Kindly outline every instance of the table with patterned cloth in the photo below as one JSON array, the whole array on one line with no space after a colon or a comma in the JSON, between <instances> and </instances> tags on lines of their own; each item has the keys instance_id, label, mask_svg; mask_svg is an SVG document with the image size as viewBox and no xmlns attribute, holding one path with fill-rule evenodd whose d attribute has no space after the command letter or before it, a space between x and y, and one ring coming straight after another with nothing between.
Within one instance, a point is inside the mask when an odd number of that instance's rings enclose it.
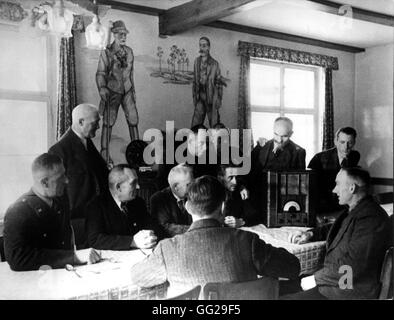
<instances>
[{"instance_id":1,"label":"table with patterned cloth","mask_svg":"<svg viewBox=\"0 0 394 320\"><path fill-rule=\"evenodd\" d=\"M65 269L50 269L43 267L41 271L15 272L10 269L8 263L4 262L0 263L0 300L65 300L69 299L86 300L145 300L162 299L166 298L167 290L167 284L163 284L152 288L139 288L131 282L130 267L145 258L145 256L151 252L139 250L133 250L129 251L101 251L103 260L97 264L78 266L73 270L69 271Z\"/></svg>"},{"instance_id":2,"label":"table with patterned cloth","mask_svg":"<svg viewBox=\"0 0 394 320\"><path fill-rule=\"evenodd\" d=\"M301 270L300 275L310 275L322 267L325 251L325 241L312 242L299 245L300 244L293 244L288 242L289 235L295 231L304 231L311 228L296 227L267 228L264 224L254 226L241 228L244 230L256 233L261 239L275 247L280 247L285 249L296 256L300 260Z\"/></svg>"}]
</instances>

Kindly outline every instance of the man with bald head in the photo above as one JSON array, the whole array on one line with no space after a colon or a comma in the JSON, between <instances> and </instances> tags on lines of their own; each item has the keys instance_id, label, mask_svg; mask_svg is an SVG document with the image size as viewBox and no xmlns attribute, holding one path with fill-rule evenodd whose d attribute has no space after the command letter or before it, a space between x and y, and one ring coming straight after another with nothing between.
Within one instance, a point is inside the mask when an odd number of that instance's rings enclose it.
<instances>
[{"instance_id":1,"label":"man with bald head","mask_svg":"<svg viewBox=\"0 0 394 320\"><path fill-rule=\"evenodd\" d=\"M155 193L151 198L150 202L151 214L160 226L165 237L172 237L178 234L181 234L187 231L192 221L191 217L187 212L184 206L187 195L187 187L193 180L193 168L183 163L172 168L169 173L168 178L169 187Z\"/></svg>"},{"instance_id":2,"label":"man with bald head","mask_svg":"<svg viewBox=\"0 0 394 320\"><path fill-rule=\"evenodd\" d=\"M53 268L63 268L68 264L76 264L95 263L101 258L95 250L90 249L75 251L72 228L70 227L69 210L67 201L63 196L68 181L62 161L58 156L45 153L36 158L32 165L33 185L30 191L21 196L15 203L8 208L4 221L4 243L6 259L13 271L24 271L37 270L44 265Z\"/></svg>"},{"instance_id":3,"label":"man with bald head","mask_svg":"<svg viewBox=\"0 0 394 320\"><path fill-rule=\"evenodd\" d=\"M102 193L108 189L107 178L108 174L108 170L105 162L95 147L91 139L95 137L96 131L100 128L99 123L100 119L97 107L91 104L84 103L75 107L72 112L72 127L62 136L60 140L49 149L49 153L55 154L62 158L69 181L67 188L67 194L69 199L71 215L71 219L84 218L84 208L88 201L97 195Z\"/></svg>"},{"instance_id":4,"label":"man with bald head","mask_svg":"<svg viewBox=\"0 0 394 320\"><path fill-rule=\"evenodd\" d=\"M96 197L86 206L86 227L89 245L96 249L111 250L129 250L135 248L148 249L156 245L157 239L156 233L157 229L152 222L146 208L144 200L136 195L139 188L137 172L126 165L118 165L113 167L108 176L109 192Z\"/></svg>"},{"instance_id":5,"label":"man with bald head","mask_svg":"<svg viewBox=\"0 0 394 320\"><path fill-rule=\"evenodd\" d=\"M274 138L268 141L263 138L259 139L259 142L252 152L252 169L263 170L281 171L288 170L305 170L305 159L306 153L304 149L296 144L290 139L293 133L293 123L288 117L278 117L274 123Z\"/></svg>"},{"instance_id":6,"label":"man with bald head","mask_svg":"<svg viewBox=\"0 0 394 320\"><path fill-rule=\"evenodd\" d=\"M290 139L293 133L293 124L290 118L284 117L278 117L274 123L274 138L268 141L264 138L260 138L256 147L252 150L251 157L251 170L248 176L248 182L251 187L251 199L257 209L260 210L266 206L261 196L266 187L263 183L264 179L263 172L269 171L278 171L301 170L305 170L305 162L306 152L303 148L296 144Z\"/></svg>"}]
</instances>

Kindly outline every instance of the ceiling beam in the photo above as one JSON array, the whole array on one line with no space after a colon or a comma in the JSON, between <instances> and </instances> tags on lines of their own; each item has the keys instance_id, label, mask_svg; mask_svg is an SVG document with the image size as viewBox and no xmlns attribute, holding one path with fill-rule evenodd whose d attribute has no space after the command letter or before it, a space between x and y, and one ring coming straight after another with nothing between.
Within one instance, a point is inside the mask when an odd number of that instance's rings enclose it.
<instances>
[{"instance_id":1,"label":"ceiling beam","mask_svg":"<svg viewBox=\"0 0 394 320\"><path fill-rule=\"evenodd\" d=\"M106 5L111 6L112 9L115 9L125 11L134 12L148 15L157 16L160 14L165 12L165 10L152 7L137 5L132 4L118 1L104 0L96 0L97 4Z\"/></svg>"},{"instance_id":2,"label":"ceiling beam","mask_svg":"<svg viewBox=\"0 0 394 320\"><path fill-rule=\"evenodd\" d=\"M87 0L66 0L75 4L76 4L82 8L87 10L95 14L97 13L98 9L97 4L94 4L93 1Z\"/></svg>"},{"instance_id":3,"label":"ceiling beam","mask_svg":"<svg viewBox=\"0 0 394 320\"><path fill-rule=\"evenodd\" d=\"M162 36L178 34L194 27L218 20L219 19L243 10L249 10L255 1L257 3L260 1L250 0L193 0L193 1L168 9L164 13L159 15L159 34Z\"/></svg>"},{"instance_id":4,"label":"ceiling beam","mask_svg":"<svg viewBox=\"0 0 394 320\"><path fill-rule=\"evenodd\" d=\"M356 47L325 41L284 33L273 31L252 27L237 24L221 21L217 21L206 24L206 26L228 30L233 31L255 35L271 38L288 41L310 45L322 47L337 50L355 53L359 52L363 52L366 50L364 48Z\"/></svg>"},{"instance_id":5,"label":"ceiling beam","mask_svg":"<svg viewBox=\"0 0 394 320\"><path fill-rule=\"evenodd\" d=\"M351 16L353 19L379 24L394 27L394 16L380 13L359 8L351 6L352 12ZM306 3L306 5L313 4L313 6L308 6L308 7L324 12L336 15L339 15L338 11L340 7L344 6L346 4L337 3L332 1L324 0L305 0L307 1L297 1L301 5L302 2Z\"/></svg>"}]
</instances>

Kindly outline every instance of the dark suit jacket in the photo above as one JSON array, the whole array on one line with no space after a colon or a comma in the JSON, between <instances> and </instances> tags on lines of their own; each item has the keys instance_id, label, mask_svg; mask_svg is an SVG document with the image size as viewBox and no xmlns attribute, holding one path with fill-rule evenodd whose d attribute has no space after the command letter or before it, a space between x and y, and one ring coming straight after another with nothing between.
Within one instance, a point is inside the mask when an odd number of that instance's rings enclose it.
<instances>
[{"instance_id":1,"label":"dark suit jacket","mask_svg":"<svg viewBox=\"0 0 394 320\"><path fill-rule=\"evenodd\" d=\"M54 211L32 191L30 191L23 195L12 205L7 210L4 221L4 246L6 259L13 271L24 271L37 270L44 265L48 265L52 268L64 268L65 264L74 264L74 254L72 246L71 231L67 200L63 199L63 205L60 209L60 213Z\"/></svg>"},{"instance_id":2,"label":"dark suit jacket","mask_svg":"<svg viewBox=\"0 0 394 320\"><path fill-rule=\"evenodd\" d=\"M59 141L50 148L48 152L60 156L63 160L69 182L67 186L67 192L70 202L71 218L84 218L84 206L95 196L108 190L108 170L106 164L94 146L91 140L87 139L90 152L87 151L79 138L70 128L62 137Z\"/></svg>"},{"instance_id":3,"label":"dark suit jacket","mask_svg":"<svg viewBox=\"0 0 394 320\"><path fill-rule=\"evenodd\" d=\"M267 186L266 179L263 173L269 170L274 171L280 171L303 170L305 169L305 162L306 150L291 141L288 142L284 147L276 161L271 162L271 165L268 164L270 156L272 152L274 144L274 140L269 140L262 148L259 144L251 151L251 170L247 177L247 184L250 188L250 198L253 205L258 212L266 213L266 200L261 194L267 194ZM262 215L260 222L266 223L266 216Z\"/></svg>"},{"instance_id":4,"label":"dark suit jacket","mask_svg":"<svg viewBox=\"0 0 394 320\"><path fill-rule=\"evenodd\" d=\"M154 220L158 223L162 230L164 237L172 237L178 234L181 234L187 231L192 221L190 214L188 214L186 210L183 213L178 206L177 201L171 191L170 187L169 187L157 192L151 197L150 202L151 214Z\"/></svg>"},{"instance_id":5,"label":"dark suit jacket","mask_svg":"<svg viewBox=\"0 0 394 320\"><path fill-rule=\"evenodd\" d=\"M245 226L249 226L258 224L259 219L257 211L252 205L250 199L242 200L238 187L234 192L227 192L224 208L223 212L224 216L233 216L236 218L242 218L245 222Z\"/></svg>"},{"instance_id":6,"label":"dark suit jacket","mask_svg":"<svg viewBox=\"0 0 394 320\"><path fill-rule=\"evenodd\" d=\"M194 222L186 233L161 241L149 257L131 268L132 282L142 287L147 287L168 281L173 291L176 287L179 291L190 289L197 285L202 285L208 282L239 282L257 279L258 274L274 277L297 278L300 270L300 265L298 259L283 248L275 248L261 240L256 234L237 229L221 227L219 221L212 219L205 219Z\"/></svg>"},{"instance_id":7,"label":"dark suit jacket","mask_svg":"<svg viewBox=\"0 0 394 320\"><path fill-rule=\"evenodd\" d=\"M138 197L127 203L127 214L121 211L110 193L108 192L93 199L86 207L86 231L88 239L88 245L96 249L107 250L131 250L130 246L134 235L141 230L146 229L155 231L157 234L157 227L153 224L147 211L145 203L143 199Z\"/></svg>"},{"instance_id":8,"label":"dark suit jacket","mask_svg":"<svg viewBox=\"0 0 394 320\"><path fill-rule=\"evenodd\" d=\"M347 214L347 210L341 214L330 228L328 225L314 229L314 236L312 240L319 240L324 239L328 229L326 254L323 268L315 273L315 277L319 292L328 298L333 299L373 299L377 298L380 287L379 282L381 267L385 253L390 244L390 225L387 213L369 196L361 200L352 211ZM339 284L340 278L345 275L339 271L341 266L351 266L353 274L353 289L340 289Z\"/></svg>"},{"instance_id":9,"label":"dark suit jacket","mask_svg":"<svg viewBox=\"0 0 394 320\"><path fill-rule=\"evenodd\" d=\"M339 162L337 148L335 147L316 154L311 160L308 166L308 168L315 170L317 174L318 190L318 212L328 212L340 209L338 202L338 198L331 192L335 186L335 182L336 176L341 169L341 165ZM345 167L356 167L360 159L360 155L358 151L351 151L348 157L342 165Z\"/></svg>"},{"instance_id":10,"label":"dark suit jacket","mask_svg":"<svg viewBox=\"0 0 394 320\"><path fill-rule=\"evenodd\" d=\"M280 156L280 163L276 163L277 168L274 168L267 166L267 161L269 156L269 152L272 152L274 143L274 140L269 140L262 148L259 144L253 149L252 154L252 160L254 160L254 163L252 163L252 168L259 170L274 170L278 171L297 170L305 170L305 159L306 153L305 149L290 141L284 146L282 153Z\"/></svg>"}]
</instances>

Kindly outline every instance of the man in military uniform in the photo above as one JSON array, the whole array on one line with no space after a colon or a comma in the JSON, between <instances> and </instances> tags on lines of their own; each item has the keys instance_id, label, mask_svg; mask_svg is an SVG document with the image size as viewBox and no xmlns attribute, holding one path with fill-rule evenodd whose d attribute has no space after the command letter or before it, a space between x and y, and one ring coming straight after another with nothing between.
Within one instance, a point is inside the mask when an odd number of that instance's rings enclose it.
<instances>
[{"instance_id":1,"label":"man in military uniform","mask_svg":"<svg viewBox=\"0 0 394 320\"><path fill-rule=\"evenodd\" d=\"M111 30L114 36L114 42L102 51L100 57L96 74L96 82L101 99L99 107L99 111L103 118L103 124L101 142L101 154L108 162L110 161L109 152L109 145L112 128L115 123L120 105L122 106L129 128L129 132L131 141L139 139L138 126L138 115L136 105L136 100L133 76L133 67L134 57L132 49L126 45L127 30L123 21L119 20L114 22Z\"/></svg>"},{"instance_id":2,"label":"man in military uniform","mask_svg":"<svg viewBox=\"0 0 394 320\"><path fill-rule=\"evenodd\" d=\"M65 174L65 169L59 156L45 153L35 159L32 165L32 172L34 184L30 191L21 196L15 203L8 208L4 221L4 241L5 257L13 271L24 271L37 270L44 265L53 268L63 268L67 265L94 263L100 260L99 254L93 249L88 249L75 251L73 232L70 223L70 216L67 202L63 195L68 180Z\"/></svg>"}]
</instances>

